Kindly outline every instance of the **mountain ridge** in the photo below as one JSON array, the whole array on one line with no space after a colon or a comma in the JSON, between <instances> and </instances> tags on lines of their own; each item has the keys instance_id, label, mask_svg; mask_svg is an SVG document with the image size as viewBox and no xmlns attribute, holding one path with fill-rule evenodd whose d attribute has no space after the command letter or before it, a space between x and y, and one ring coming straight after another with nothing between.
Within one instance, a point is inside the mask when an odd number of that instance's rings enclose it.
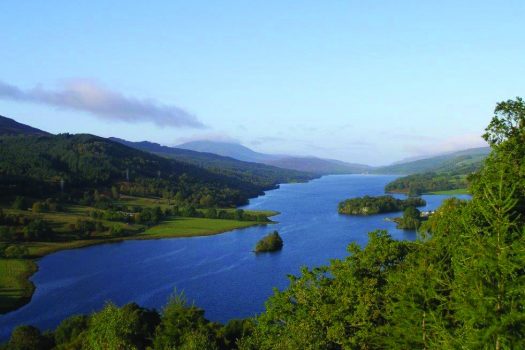
<instances>
[{"instance_id":1,"label":"mountain ridge","mask_svg":"<svg viewBox=\"0 0 525 350\"><path fill-rule=\"evenodd\" d=\"M47 132L33 127L25 124L20 123L13 119L0 115L0 135L36 135L41 136L52 135Z\"/></svg>"},{"instance_id":2,"label":"mountain ridge","mask_svg":"<svg viewBox=\"0 0 525 350\"><path fill-rule=\"evenodd\" d=\"M257 162L279 167L280 168L308 172L320 175L335 174L349 174L362 173L370 171L372 167L362 164L347 163L339 160L327 159L310 156L296 156L267 154L254 151L247 147L240 144L231 142L209 141L194 141L177 145L176 148L190 149L194 151L212 153L218 154L245 161Z\"/></svg>"}]
</instances>

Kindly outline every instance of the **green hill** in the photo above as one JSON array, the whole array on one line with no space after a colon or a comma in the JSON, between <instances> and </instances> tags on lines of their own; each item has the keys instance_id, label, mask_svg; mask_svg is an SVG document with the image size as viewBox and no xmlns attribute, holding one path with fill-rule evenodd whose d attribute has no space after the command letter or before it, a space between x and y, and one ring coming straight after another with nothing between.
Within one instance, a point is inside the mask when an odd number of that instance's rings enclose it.
<instances>
[{"instance_id":1,"label":"green hill","mask_svg":"<svg viewBox=\"0 0 525 350\"><path fill-rule=\"evenodd\" d=\"M51 135L46 132L41 130L18 122L14 120L0 115L0 135Z\"/></svg>"},{"instance_id":2,"label":"green hill","mask_svg":"<svg viewBox=\"0 0 525 350\"><path fill-rule=\"evenodd\" d=\"M447 172L455 174L467 174L475 171L481 168L483 161L488 155L490 151L490 147L484 147L480 148L475 148L456 152L418 160L395 164L374 169L373 172L379 174L404 174L408 175L417 173L434 172L438 173Z\"/></svg>"},{"instance_id":3,"label":"green hill","mask_svg":"<svg viewBox=\"0 0 525 350\"><path fill-rule=\"evenodd\" d=\"M217 174L229 176L237 179L241 181L245 181L259 185L268 188L272 188L280 183L297 182L303 182L315 178L314 174L293 170L285 169L259 163L242 161L229 157L221 156L216 154L172 147L164 146L159 144L146 141L138 142L133 142L115 138L110 139L128 146L137 149L198 166Z\"/></svg>"},{"instance_id":4,"label":"green hill","mask_svg":"<svg viewBox=\"0 0 525 350\"><path fill-rule=\"evenodd\" d=\"M195 151L211 153L244 161L261 163L285 169L311 173L316 175L339 174L351 174L368 172L371 168L368 165L348 163L342 161L330 159L326 159L309 156L297 156L283 155L267 154L256 152L240 144L228 142L206 141L194 141L182 144L176 147Z\"/></svg>"},{"instance_id":5,"label":"green hill","mask_svg":"<svg viewBox=\"0 0 525 350\"><path fill-rule=\"evenodd\" d=\"M147 196L158 196L167 191L178 194L191 202L198 202L202 196L211 195L217 204L231 206L245 203L247 199L262 193L267 188L263 185L240 180L234 177L214 173L194 165L169 159L138 150L104 138L85 134L74 135L62 134L41 136L0 136L0 188L3 195L25 194L34 196L51 194L59 191L61 178L65 181L65 192L77 194L87 189L106 188L117 185L122 193Z\"/></svg>"},{"instance_id":6,"label":"green hill","mask_svg":"<svg viewBox=\"0 0 525 350\"><path fill-rule=\"evenodd\" d=\"M322 175L331 174L356 174L370 172L371 167L367 165L350 163L337 160L319 158L315 157L288 157L280 159L274 160L267 162L267 163L278 167L308 172Z\"/></svg>"}]
</instances>

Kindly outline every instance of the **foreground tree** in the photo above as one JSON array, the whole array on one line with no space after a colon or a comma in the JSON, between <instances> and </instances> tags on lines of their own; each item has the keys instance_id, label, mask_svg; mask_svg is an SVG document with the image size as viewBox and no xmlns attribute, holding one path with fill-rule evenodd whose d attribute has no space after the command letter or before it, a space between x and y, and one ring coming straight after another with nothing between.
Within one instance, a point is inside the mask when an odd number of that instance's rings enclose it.
<instances>
[{"instance_id":1,"label":"foreground tree","mask_svg":"<svg viewBox=\"0 0 525 350\"><path fill-rule=\"evenodd\" d=\"M217 337L218 325L210 322L204 318L204 310L198 308L192 305L188 305L187 301L182 293L173 295L163 310L160 323L156 330L153 344L155 349L159 350L176 349L216 349L220 346Z\"/></svg>"},{"instance_id":2,"label":"foreground tree","mask_svg":"<svg viewBox=\"0 0 525 350\"><path fill-rule=\"evenodd\" d=\"M86 349L112 349L116 350L125 349L142 349L151 344L151 339L154 329L158 323L158 315L155 311L141 308L135 304L129 304L120 308L109 302L100 312L94 314L89 321L89 327L85 334L83 348Z\"/></svg>"},{"instance_id":3,"label":"foreground tree","mask_svg":"<svg viewBox=\"0 0 525 350\"><path fill-rule=\"evenodd\" d=\"M52 349L54 344L51 338L47 336L41 334L40 330L32 326L20 326L15 329L12 333L11 337L7 345L6 350L41 350Z\"/></svg>"}]
</instances>

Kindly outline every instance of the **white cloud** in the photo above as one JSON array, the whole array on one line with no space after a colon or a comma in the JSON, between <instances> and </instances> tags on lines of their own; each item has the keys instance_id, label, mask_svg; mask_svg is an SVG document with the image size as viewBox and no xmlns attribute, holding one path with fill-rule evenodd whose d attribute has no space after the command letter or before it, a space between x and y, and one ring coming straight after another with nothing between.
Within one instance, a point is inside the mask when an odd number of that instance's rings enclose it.
<instances>
[{"instance_id":1,"label":"white cloud","mask_svg":"<svg viewBox=\"0 0 525 350\"><path fill-rule=\"evenodd\" d=\"M160 126L204 128L205 126L193 115L183 109L173 105L164 105L150 99L140 99L126 96L121 93L111 90L93 81L80 79L69 80L60 90L49 90L38 86L32 89L24 90L17 87L0 81L0 98L24 102L28 102L49 105L61 108L88 112L102 119L129 122L151 122Z\"/></svg>"},{"instance_id":2,"label":"white cloud","mask_svg":"<svg viewBox=\"0 0 525 350\"><path fill-rule=\"evenodd\" d=\"M417 144L406 144L403 148L413 156L423 156L441 154L472 148L485 147L488 145L479 134L465 134L461 135L455 135L440 141L419 143Z\"/></svg>"}]
</instances>

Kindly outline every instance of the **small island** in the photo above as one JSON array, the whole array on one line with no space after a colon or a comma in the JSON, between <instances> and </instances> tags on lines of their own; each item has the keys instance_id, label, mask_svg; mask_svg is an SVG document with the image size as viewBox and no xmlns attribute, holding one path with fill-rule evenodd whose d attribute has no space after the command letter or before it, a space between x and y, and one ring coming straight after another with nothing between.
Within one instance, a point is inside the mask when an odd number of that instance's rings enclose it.
<instances>
[{"instance_id":1,"label":"small island","mask_svg":"<svg viewBox=\"0 0 525 350\"><path fill-rule=\"evenodd\" d=\"M423 221L426 221L432 213L431 211L426 212L422 212L414 207L409 207L404 210L402 217L391 219L397 224L396 228L404 230L417 231L421 225Z\"/></svg>"},{"instance_id":2,"label":"small island","mask_svg":"<svg viewBox=\"0 0 525 350\"><path fill-rule=\"evenodd\" d=\"M411 197L405 200L398 199L388 195L375 197L369 196L360 197L349 199L339 203L338 210L339 214L352 215L371 215L384 213L404 211L407 207L420 207L426 205L426 201L419 197Z\"/></svg>"},{"instance_id":3,"label":"small island","mask_svg":"<svg viewBox=\"0 0 525 350\"><path fill-rule=\"evenodd\" d=\"M261 239L257 244L255 248L255 253L270 252L281 250L283 246L283 241L277 231L273 231L273 233L271 233Z\"/></svg>"}]
</instances>

